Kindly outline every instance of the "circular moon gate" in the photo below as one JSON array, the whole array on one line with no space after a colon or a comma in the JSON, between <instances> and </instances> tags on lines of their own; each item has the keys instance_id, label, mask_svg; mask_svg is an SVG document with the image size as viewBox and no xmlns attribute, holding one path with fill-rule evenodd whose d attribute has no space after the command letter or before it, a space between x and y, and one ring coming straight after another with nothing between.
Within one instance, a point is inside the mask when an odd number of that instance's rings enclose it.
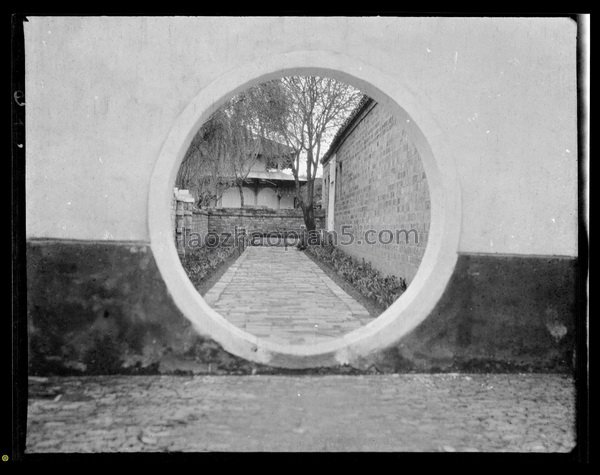
<instances>
[{"instance_id":1,"label":"circular moon gate","mask_svg":"<svg viewBox=\"0 0 600 475\"><path fill-rule=\"evenodd\" d=\"M298 51L261 60L226 73L201 90L175 122L161 150L152 175L149 193L148 221L152 250L161 274L176 305L199 333L215 340L228 352L258 363L290 368L302 368L345 364L396 342L413 329L428 316L443 293L456 264L461 223L460 190L453 157L445 155L444 143L448 138L439 129L434 115L421 103L412 86L354 58L327 51ZM285 345L259 338L235 326L208 305L189 280L179 260L171 230L170 204L177 171L196 131L227 99L251 86L272 79L292 75L318 75L331 77L360 89L389 110L405 126L408 135L419 152L428 181L431 203L431 217L428 244L417 273L405 293L376 319L364 326L333 340L310 345Z\"/></svg>"}]
</instances>

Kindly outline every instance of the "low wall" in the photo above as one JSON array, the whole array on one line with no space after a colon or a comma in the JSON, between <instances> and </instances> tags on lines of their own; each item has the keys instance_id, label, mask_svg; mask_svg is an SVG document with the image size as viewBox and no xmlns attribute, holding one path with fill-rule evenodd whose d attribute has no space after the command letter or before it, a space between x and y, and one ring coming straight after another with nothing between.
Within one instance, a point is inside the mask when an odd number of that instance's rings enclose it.
<instances>
[{"instance_id":1,"label":"low wall","mask_svg":"<svg viewBox=\"0 0 600 475\"><path fill-rule=\"evenodd\" d=\"M182 255L188 247L192 247L204 242L209 233L220 238L220 242L233 244L233 240L226 237L239 235L243 230L247 235L281 233L295 233L298 237L302 232L304 221L302 209L283 209L277 210L266 208L213 208L199 209L194 207L192 202L183 201L174 196L172 208L172 221L174 237L178 252ZM325 214L323 210L315 210L315 223L317 231L324 228Z\"/></svg>"},{"instance_id":2,"label":"low wall","mask_svg":"<svg viewBox=\"0 0 600 475\"><path fill-rule=\"evenodd\" d=\"M247 234L262 233L293 232L300 234L304 225L303 213L300 209L277 210L254 208L223 208L208 210L208 232L220 235L229 234L227 233L235 234L236 227L239 230L244 229ZM320 211L315 211L315 223L317 229L322 229L324 225L324 212Z\"/></svg>"},{"instance_id":3,"label":"low wall","mask_svg":"<svg viewBox=\"0 0 600 475\"><path fill-rule=\"evenodd\" d=\"M204 209L200 210L196 209L191 212L191 227L190 232L194 233L204 237L208 233L209 229L209 211Z\"/></svg>"}]
</instances>

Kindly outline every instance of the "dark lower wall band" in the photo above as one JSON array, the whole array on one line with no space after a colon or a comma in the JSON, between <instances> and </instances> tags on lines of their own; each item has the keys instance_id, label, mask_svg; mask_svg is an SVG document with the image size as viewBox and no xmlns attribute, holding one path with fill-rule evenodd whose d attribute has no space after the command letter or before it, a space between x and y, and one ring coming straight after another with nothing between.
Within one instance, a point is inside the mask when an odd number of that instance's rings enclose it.
<instances>
[{"instance_id":1,"label":"dark lower wall band","mask_svg":"<svg viewBox=\"0 0 600 475\"><path fill-rule=\"evenodd\" d=\"M156 265L150 247L146 243L32 240L27 243L28 360L31 374L189 373L280 373L292 371L258 365L225 352L216 342L198 335L176 307L169 294ZM464 254L459 256L457 266L444 294L429 317L415 330L393 346L379 351L347 367L304 370L295 372L341 372L456 371L537 371L570 372L574 364L577 259L567 258Z\"/></svg>"}]
</instances>

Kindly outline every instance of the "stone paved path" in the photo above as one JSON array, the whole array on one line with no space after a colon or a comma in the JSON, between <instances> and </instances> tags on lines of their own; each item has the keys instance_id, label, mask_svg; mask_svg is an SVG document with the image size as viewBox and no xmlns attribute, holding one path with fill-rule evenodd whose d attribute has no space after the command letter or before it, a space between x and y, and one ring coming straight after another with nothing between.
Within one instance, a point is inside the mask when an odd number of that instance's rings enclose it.
<instances>
[{"instance_id":1,"label":"stone paved path","mask_svg":"<svg viewBox=\"0 0 600 475\"><path fill-rule=\"evenodd\" d=\"M288 344L311 344L338 337L369 322L372 318L366 309L337 285L309 258L295 248L255 246L247 248L221 278L204 296L205 300L222 315L237 326L257 336Z\"/></svg>"},{"instance_id":2,"label":"stone paved path","mask_svg":"<svg viewBox=\"0 0 600 475\"><path fill-rule=\"evenodd\" d=\"M573 380L567 376L534 374L490 375L408 374L403 375L345 376L121 376L52 378L45 383L31 384L28 414L27 453L50 452L181 451L413 451L567 452L575 446Z\"/></svg>"}]
</instances>

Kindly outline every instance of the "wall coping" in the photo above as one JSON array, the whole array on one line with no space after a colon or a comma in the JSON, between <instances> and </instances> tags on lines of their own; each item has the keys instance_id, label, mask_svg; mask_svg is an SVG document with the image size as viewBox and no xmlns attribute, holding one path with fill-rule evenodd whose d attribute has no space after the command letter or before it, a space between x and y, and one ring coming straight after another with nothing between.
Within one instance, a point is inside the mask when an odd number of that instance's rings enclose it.
<instances>
[{"instance_id":1,"label":"wall coping","mask_svg":"<svg viewBox=\"0 0 600 475\"><path fill-rule=\"evenodd\" d=\"M226 216L255 217L265 216L272 217L303 217L302 210L298 209L285 209L277 210L266 208L202 208L202 209L193 209L193 214L204 214L216 216ZM326 211L322 210L315 210L315 217L318 218L324 217Z\"/></svg>"},{"instance_id":2,"label":"wall coping","mask_svg":"<svg viewBox=\"0 0 600 475\"><path fill-rule=\"evenodd\" d=\"M207 217L209 214L209 210L204 208L193 208L192 210L192 214L206 215Z\"/></svg>"}]
</instances>

